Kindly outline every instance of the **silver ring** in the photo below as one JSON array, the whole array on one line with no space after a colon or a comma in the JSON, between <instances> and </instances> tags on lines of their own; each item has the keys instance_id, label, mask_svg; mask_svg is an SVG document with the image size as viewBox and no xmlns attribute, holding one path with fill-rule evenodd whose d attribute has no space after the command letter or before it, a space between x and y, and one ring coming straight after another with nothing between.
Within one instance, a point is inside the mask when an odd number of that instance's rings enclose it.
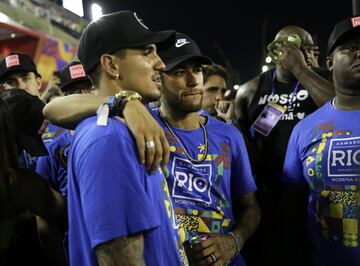
<instances>
[{"instance_id":1,"label":"silver ring","mask_svg":"<svg viewBox=\"0 0 360 266\"><path fill-rule=\"evenodd\" d=\"M217 260L217 259L214 253L211 253L210 256L212 259L214 264Z\"/></svg>"},{"instance_id":2,"label":"silver ring","mask_svg":"<svg viewBox=\"0 0 360 266\"><path fill-rule=\"evenodd\" d=\"M146 149L155 148L155 142L153 140L145 142L145 145Z\"/></svg>"}]
</instances>

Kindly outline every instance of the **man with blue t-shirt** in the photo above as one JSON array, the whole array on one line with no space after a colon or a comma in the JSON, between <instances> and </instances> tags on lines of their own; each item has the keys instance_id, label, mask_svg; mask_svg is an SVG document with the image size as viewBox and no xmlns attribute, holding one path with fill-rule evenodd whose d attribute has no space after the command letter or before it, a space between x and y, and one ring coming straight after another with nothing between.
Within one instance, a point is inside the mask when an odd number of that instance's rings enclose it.
<instances>
[{"instance_id":1,"label":"man with blue t-shirt","mask_svg":"<svg viewBox=\"0 0 360 266\"><path fill-rule=\"evenodd\" d=\"M162 74L163 89L162 87L161 110L165 119L160 118L159 110L151 111L164 129L167 138L170 144L171 157L167 169L168 182L171 182L169 192L176 206L175 211L180 222L185 230L181 230L182 241L189 240L193 237L200 234L206 234L208 239L191 249L191 260L202 265L232 261L232 265L242 265L242 259L238 254L244 243L257 227L260 217L260 212L254 196L255 186L251 172L242 135L233 127L219 121L206 114L199 116L198 112L201 107L203 78L201 64L211 64L210 60L202 55L196 43L187 36L178 33L176 45L160 54L166 63L166 74ZM69 112L64 112L63 117L66 123L75 124L81 115L91 113L104 100L98 96L90 98L91 105L81 106L74 118ZM82 101L79 97L68 97L67 102L57 103L57 108L69 110L69 106L74 106Z\"/></svg>"},{"instance_id":2,"label":"man with blue t-shirt","mask_svg":"<svg viewBox=\"0 0 360 266\"><path fill-rule=\"evenodd\" d=\"M245 241L257 227L260 217L260 212L254 194L256 189L242 135L236 128L219 121L205 112L199 115L202 104L203 91L202 87L203 83L202 65L211 64L211 60L202 55L196 43L185 34L177 33L177 42L169 49L159 53L167 66L162 76L163 87L160 101L161 105L160 109L154 111L154 115L164 130L170 145L170 157L168 167L168 184L177 220L186 233L181 237L191 242L191 238L198 235L206 235L207 239L194 246L189 254L189 260L194 263L222 265L227 262L233 265L242 265L242 259L239 253Z\"/></svg>"},{"instance_id":3,"label":"man with blue t-shirt","mask_svg":"<svg viewBox=\"0 0 360 266\"><path fill-rule=\"evenodd\" d=\"M287 198L283 198L291 207L288 218L293 231L289 231L293 242L287 244L294 250L298 249L302 238L295 232L301 232L301 228L297 227L296 221L303 221L302 227L307 227L311 265L319 266L342 265L353 266L360 265L359 228L360 200L360 70L360 17L353 17L344 20L335 25L334 29L329 39L327 65L333 76L336 96L315 112L296 125L292 133L288 146L283 171L283 179L287 184ZM307 215L299 216L302 212L300 208L301 204L307 208ZM310 190L307 195L301 188Z\"/></svg>"},{"instance_id":4,"label":"man with blue t-shirt","mask_svg":"<svg viewBox=\"0 0 360 266\"><path fill-rule=\"evenodd\" d=\"M174 230L175 222L165 179L159 168L150 176L145 166L138 161L136 143L125 123L118 117L108 118L109 106L115 97L110 97L108 103L101 106L98 111L98 115L85 119L77 126L69 154L68 173L69 242L70 265L182 265L178 244L178 231ZM78 55L95 88L97 96L111 96L118 93L125 102L141 98L145 101L157 100L160 95L160 73L165 67L157 54L155 45L168 47L174 40L174 31L151 32L135 13L127 10L106 15L88 25L80 38ZM155 146L154 141L148 140L145 146L152 150Z\"/></svg>"}]
</instances>

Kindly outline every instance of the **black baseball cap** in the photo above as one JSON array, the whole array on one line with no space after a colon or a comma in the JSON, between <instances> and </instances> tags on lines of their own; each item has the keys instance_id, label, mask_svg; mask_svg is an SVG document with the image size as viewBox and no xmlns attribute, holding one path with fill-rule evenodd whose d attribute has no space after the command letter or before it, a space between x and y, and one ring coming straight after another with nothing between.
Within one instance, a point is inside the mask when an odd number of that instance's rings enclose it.
<instances>
[{"instance_id":1,"label":"black baseball cap","mask_svg":"<svg viewBox=\"0 0 360 266\"><path fill-rule=\"evenodd\" d=\"M83 66L80 61L74 61L64 67L59 73L60 81L60 87L62 91L64 91L68 89L71 89L71 85L79 82L88 83L89 86L91 86L91 82L87 75Z\"/></svg>"},{"instance_id":2,"label":"black baseball cap","mask_svg":"<svg viewBox=\"0 0 360 266\"><path fill-rule=\"evenodd\" d=\"M100 57L106 53L112 53L120 49L127 48L133 48L145 46L149 44L156 44L158 49L159 50L169 48L175 40L175 31L165 31L151 32L148 28L135 12L129 11L120 11L102 16L100 19L89 24L82 34L79 43L78 56L84 67L86 72L89 73L100 63Z\"/></svg>"},{"instance_id":3,"label":"black baseball cap","mask_svg":"<svg viewBox=\"0 0 360 266\"><path fill-rule=\"evenodd\" d=\"M329 38L328 43L328 55L339 45L355 34L360 32L360 16L358 16L354 17L348 18L336 24Z\"/></svg>"},{"instance_id":4,"label":"black baseball cap","mask_svg":"<svg viewBox=\"0 0 360 266\"><path fill-rule=\"evenodd\" d=\"M42 139L42 134L45 130L47 126L47 122L44 118L42 112L44 104L38 97L31 95L24 90L18 89L9 89L0 93L0 98L5 101L8 106L10 111L13 115L19 148L23 149L31 155L34 156L40 156L47 155L48 153Z\"/></svg>"},{"instance_id":5,"label":"black baseball cap","mask_svg":"<svg viewBox=\"0 0 360 266\"><path fill-rule=\"evenodd\" d=\"M181 63L182 63L191 59L197 60L204 65L209 65L213 62L207 57L202 55L200 50L198 46L195 41L188 36L182 33L176 32L176 42L169 49L159 52L159 55L164 62L166 66L166 72L171 70Z\"/></svg>"},{"instance_id":6,"label":"black baseball cap","mask_svg":"<svg viewBox=\"0 0 360 266\"><path fill-rule=\"evenodd\" d=\"M6 75L11 73L14 72L20 71L29 72L34 72L37 76L41 77L41 76L37 71L36 65L35 64L32 58L26 54L18 53L10 53L0 61L0 82L4 82L4 79Z\"/></svg>"}]
</instances>

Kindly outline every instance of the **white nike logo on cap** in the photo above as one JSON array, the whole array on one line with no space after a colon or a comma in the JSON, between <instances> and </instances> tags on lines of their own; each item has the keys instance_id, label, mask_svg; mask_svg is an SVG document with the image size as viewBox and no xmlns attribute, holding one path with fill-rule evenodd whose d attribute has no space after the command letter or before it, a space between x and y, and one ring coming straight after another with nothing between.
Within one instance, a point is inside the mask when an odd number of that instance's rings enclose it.
<instances>
[{"instance_id":1,"label":"white nike logo on cap","mask_svg":"<svg viewBox=\"0 0 360 266\"><path fill-rule=\"evenodd\" d=\"M184 45L189 43L190 42L186 39L184 38L182 39L177 39L175 46L178 48L183 46Z\"/></svg>"}]
</instances>

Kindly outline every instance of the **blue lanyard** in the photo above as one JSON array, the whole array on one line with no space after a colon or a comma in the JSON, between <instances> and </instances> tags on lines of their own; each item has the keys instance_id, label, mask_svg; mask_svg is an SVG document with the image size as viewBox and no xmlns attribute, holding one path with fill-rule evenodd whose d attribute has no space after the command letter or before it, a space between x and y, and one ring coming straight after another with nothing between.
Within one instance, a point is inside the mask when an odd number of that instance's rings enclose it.
<instances>
[{"instance_id":1,"label":"blue lanyard","mask_svg":"<svg viewBox=\"0 0 360 266\"><path fill-rule=\"evenodd\" d=\"M291 94L289 94L293 96L289 99L289 102L286 108L289 109L294 101L296 101L292 99L296 98L296 94L298 90L298 88L300 84L299 80L294 87L294 88ZM275 93L275 84L276 74L276 70L274 69L272 80L272 92L271 96L273 96Z\"/></svg>"}]
</instances>

